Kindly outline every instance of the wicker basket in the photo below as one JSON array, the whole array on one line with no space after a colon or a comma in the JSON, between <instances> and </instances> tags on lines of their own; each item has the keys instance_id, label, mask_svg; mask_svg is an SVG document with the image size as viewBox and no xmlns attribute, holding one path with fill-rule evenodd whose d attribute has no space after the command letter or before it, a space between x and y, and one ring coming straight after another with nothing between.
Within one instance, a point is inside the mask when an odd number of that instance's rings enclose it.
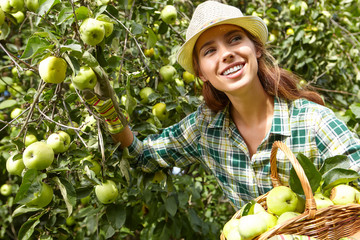
<instances>
[{"instance_id":1,"label":"wicker basket","mask_svg":"<svg viewBox=\"0 0 360 240\"><path fill-rule=\"evenodd\" d=\"M350 236L360 231L360 204L334 205L317 210L313 194L307 178L301 166L292 152L284 143L278 141L273 144L270 158L271 174L272 183L274 187L282 185L279 179L277 171L276 156L277 150L280 148L290 160L299 178L306 197L305 211L300 215L270 229L256 238L258 240L265 240L273 236L280 234L288 234L305 235L316 238L320 240L326 239L331 240L336 240L342 237ZM266 210L266 199L267 193L255 199L256 202L261 204ZM232 219L241 217L240 210L233 215ZM222 232L220 239L222 240L227 240Z\"/></svg>"}]
</instances>

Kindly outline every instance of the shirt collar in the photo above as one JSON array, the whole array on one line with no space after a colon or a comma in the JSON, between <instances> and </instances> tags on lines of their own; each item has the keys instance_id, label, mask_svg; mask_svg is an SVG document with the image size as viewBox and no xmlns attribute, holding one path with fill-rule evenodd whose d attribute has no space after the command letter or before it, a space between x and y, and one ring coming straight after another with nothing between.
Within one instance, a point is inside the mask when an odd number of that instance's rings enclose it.
<instances>
[{"instance_id":1,"label":"shirt collar","mask_svg":"<svg viewBox=\"0 0 360 240\"><path fill-rule=\"evenodd\" d=\"M283 98L274 97L274 112L273 121L271 129L271 133L276 134L287 136L291 136L289 107L287 102ZM230 123L229 103L224 109L216 113L215 115L211 120L210 124L207 126L210 128L223 128L224 130L228 128Z\"/></svg>"}]
</instances>

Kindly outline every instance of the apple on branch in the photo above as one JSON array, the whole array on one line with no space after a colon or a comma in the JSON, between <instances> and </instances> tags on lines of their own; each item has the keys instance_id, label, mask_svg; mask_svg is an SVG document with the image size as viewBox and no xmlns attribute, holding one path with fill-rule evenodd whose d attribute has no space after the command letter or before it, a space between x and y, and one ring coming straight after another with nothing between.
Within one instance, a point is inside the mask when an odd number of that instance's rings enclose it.
<instances>
[{"instance_id":1,"label":"apple on branch","mask_svg":"<svg viewBox=\"0 0 360 240\"><path fill-rule=\"evenodd\" d=\"M32 169L41 170L45 169L51 165L54 159L54 152L51 146L50 146L44 142L42 142L38 141L38 142L33 143L27 147L23 153L23 161L26 168Z\"/></svg>"},{"instance_id":2,"label":"apple on branch","mask_svg":"<svg viewBox=\"0 0 360 240\"><path fill-rule=\"evenodd\" d=\"M26 147L33 143L38 141L36 136L33 134L27 134L25 138L25 147Z\"/></svg>"},{"instance_id":3,"label":"apple on branch","mask_svg":"<svg viewBox=\"0 0 360 240\"><path fill-rule=\"evenodd\" d=\"M163 21L168 24L174 24L176 20L177 16L177 11L175 7L171 5L166 5L161 12L160 16Z\"/></svg>"},{"instance_id":4,"label":"apple on branch","mask_svg":"<svg viewBox=\"0 0 360 240\"><path fill-rule=\"evenodd\" d=\"M105 36L105 29L104 22L102 21L97 20L93 18L86 18L80 26L80 37L84 43L88 44L89 45L94 46L102 42Z\"/></svg>"},{"instance_id":5,"label":"apple on branch","mask_svg":"<svg viewBox=\"0 0 360 240\"><path fill-rule=\"evenodd\" d=\"M12 185L10 184L3 184L0 189L0 193L4 196L9 196L12 192Z\"/></svg>"},{"instance_id":6,"label":"apple on branch","mask_svg":"<svg viewBox=\"0 0 360 240\"><path fill-rule=\"evenodd\" d=\"M113 31L114 27L114 24L112 20L109 16L104 14L101 14L95 18L97 19L95 20L102 21L103 25L104 25L105 33L105 37L107 37L111 35Z\"/></svg>"},{"instance_id":7,"label":"apple on branch","mask_svg":"<svg viewBox=\"0 0 360 240\"><path fill-rule=\"evenodd\" d=\"M39 4L39 0L25 0L25 4L28 10L33 11L31 12L36 12L40 5Z\"/></svg>"},{"instance_id":8,"label":"apple on branch","mask_svg":"<svg viewBox=\"0 0 360 240\"><path fill-rule=\"evenodd\" d=\"M16 152L9 157L6 162L6 169L10 174L15 175L21 176L23 169L24 171L25 166L21 157L21 155L19 156Z\"/></svg>"},{"instance_id":9,"label":"apple on branch","mask_svg":"<svg viewBox=\"0 0 360 240\"><path fill-rule=\"evenodd\" d=\"M97 185L95 188L95 193L99 201L104 204L108 204L114 202L118 195L118 190L116 184L111 180L106 180L105 182L100 185Z\"/></svg>"},{"instance_id":10,"label":"apple on branch","mask_svg":"<svg viewBox=\"0 0 360 240\"><path fill-rule=\"evenodd\" d=\"M155 116L160 120L166 120L168 118L169 114L169 113L166 109L166 104L162 102L160 103L155 104L152 108L152 112L154 116Z\"/></svg>"},{"instance_id":11,"label":"apple on branch","mask_svg":"<svg viewBox=\"0 0 360 240\"><path fill-rule=\"evenodd\" d=\"M164 65L166 66L162 66L159 71L161 79L165 82L169 82L174 79L175 76L177 72L175 68L173 66L169 65Z\"/></svg>"},{"instance_id":12,"label":"apple on branch","mask_svg":"<svg viewBox=\"0 0 360 240\"><path fill-rule=\"evenodd\" d=\"M39 67L39 74L42 79L46 82L49 83L53 83L57 84L62 82L65 80L66 74L67 64L65 60L64 59L53 56L49 56L40 62Z\"/></svg>"},{"instance_id":13,"label":"apple on branch","mask_svg":"<svg viewBox=\"0 0 360 240\"><path fill-rule=\"evenodd\" d=\"M80 69L79 73L73 78L72 82L75 88L76 88L79 90L89 89L93 89L97 83L97 77L94 71L90 67L86 66L81 66Z\"/></svg>"},{"instance_id":14,"label":"apple on branch","mask_svg":"<svg viewBox=\"0 0 360 240\"><path fill-rule=\"evenodd\" d=\"M46 143L53 149L54 153L62 153L68 150L70 145L71 139L68 133L67 133L63 131L58 131L58 132L51 134L47 139Z\"/></svg>"},{"instance_id":15,"label":"apple on branch","mask_svg":"<svg viewBox=\"0 0 360 240\"><path fill-rule=\"evenodd\" d=\"M41 188L39 192L34 193L34 197L31 201L26 204L25 205L29 207L35 207L42 208L46 206L52 201L53 195L53 189L47 184L43 182L42 183Z\"/></svg>"},{"instance_id":16,"label":"apple on branch","mask_svg":"<svg viewBox=\"0 0 360 240\"><path fill-rule=\"evenodd\" d=\"M4 12L11 13L15 13L23 9L24 7L24 0L0 0L0 7Z\"/></svg>"},{"instance_id":17,"label":"apple on branch","mask_svg":"<svg viewBox=\"0 0 360 240\"><path fill-rule=\"evenodd\" d=\"M148 99L151 94L155 93L155 91L150 87L145 87L141 89L139 93L140 96L142 100L141 99L141 103L143 103L144 104L149 102L149 99Z\"/></svg>"}]
</instances>

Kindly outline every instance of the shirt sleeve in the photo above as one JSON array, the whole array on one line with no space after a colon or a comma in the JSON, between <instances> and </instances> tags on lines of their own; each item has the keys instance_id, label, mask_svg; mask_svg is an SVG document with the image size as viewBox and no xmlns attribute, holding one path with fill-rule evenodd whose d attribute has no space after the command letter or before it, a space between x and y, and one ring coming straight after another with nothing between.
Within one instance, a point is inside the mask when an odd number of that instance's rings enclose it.
<instances>
[{"instance_id":1,"label":"shirt sleeve","mask_svg":"<svg viewBox=\"0 0 360 240\"><path fill-rule=\"evenodd\" d=\"M316 143L320 153L323 159L337 155L347 155L351 162L350 168L360 173L360 141L357 135L348 129L347 125L342 121L337 118L332 110L325 108L320 111L320 115L317 119L316 139Z\"/></svg>"},{"instance_id":2,"label":"shirt sleeve","mask_svg":"<svg viewBox=\"0 0 360 240\"><path fill-rule=\"evenodd\" d=\"M198 145L200 136L200 132L198 126L200 110L199 108L197 111L189 115L178 123L164 129L161 134L154 134L148 136L142 141L135 137L133 143L128 148L130 155L136 157L130 162L133 167L139 167L146 172L153 172L162 168L173 167L171 166L183 167L199 160L199 156Z\"/></svg>"}]
</instances>

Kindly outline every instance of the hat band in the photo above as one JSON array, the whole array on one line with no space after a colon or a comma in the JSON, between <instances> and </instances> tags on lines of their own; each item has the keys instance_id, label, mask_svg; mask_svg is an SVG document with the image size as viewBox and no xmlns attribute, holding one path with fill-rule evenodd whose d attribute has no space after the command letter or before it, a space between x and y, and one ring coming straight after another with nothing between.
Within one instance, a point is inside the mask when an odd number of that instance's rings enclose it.
<instances>
[{"instance_id":1,"label":"hat band","mask_svg":"<svg viewBox=\"0 0 360 240\"><path fill-rule=\"evenodd\" d=\"M224 18L217 18L219 19L215 19L203 25L200 29L201 30L202 30L208 26L221 21L226 19Z\"/></svg>"}]
</instances>

